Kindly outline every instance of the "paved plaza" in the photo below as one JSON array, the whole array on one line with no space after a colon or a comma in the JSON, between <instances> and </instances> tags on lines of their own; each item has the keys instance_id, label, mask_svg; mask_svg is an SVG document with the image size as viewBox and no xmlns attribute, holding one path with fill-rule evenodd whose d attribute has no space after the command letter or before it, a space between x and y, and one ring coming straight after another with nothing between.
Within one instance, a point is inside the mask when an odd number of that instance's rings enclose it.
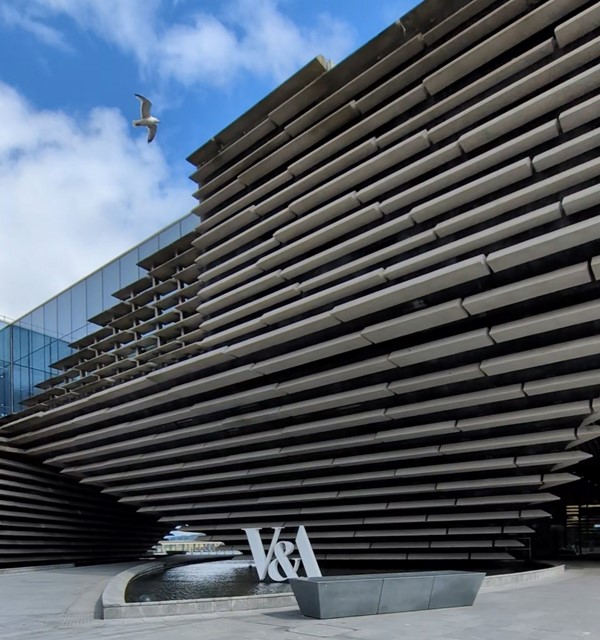
<instances>
[{"instance_id":1,"label":"paved plaza","mask_svg":"<svg viewBox=\"0 0 600 640\"><path fill-rule=\"evenodd\" d=\"M274 640L324 638L367 640L388 640L398 638L406 640L543 640L584 638L600 640L600 563L571 563L563 577L550 579L532 585L481 591L473 607L320 621L304 618L295 609L143 619L118 621L98 619L98 600L106 582L113 576L132 565L128 564L73 568L63 568L0 575L0 639L5 640L85 640L126 638L132 640L218 640L241 639Z\"/></svg>"}]
</instances>

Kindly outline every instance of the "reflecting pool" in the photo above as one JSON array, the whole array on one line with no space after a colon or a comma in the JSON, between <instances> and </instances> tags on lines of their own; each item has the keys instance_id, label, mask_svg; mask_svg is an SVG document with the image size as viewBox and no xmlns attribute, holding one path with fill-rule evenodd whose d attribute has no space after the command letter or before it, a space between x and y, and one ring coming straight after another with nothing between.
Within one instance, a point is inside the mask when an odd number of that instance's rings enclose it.
<instances>
[{"instance_id":1,"label":"reflecting pool","mask_svg":"<svg viewBox=\"0 0 600 640\"><path fill-rule=\"evenodd\" d=\"M140 602L210 598L287 593L291 593L291 588L288 582L259 582L252 559L248 556L242 556L231 559L204 562L199 564L178 565L159 573L144 575L130 582L126 591L126 602ZM320 566L324 575L339 575L365 573L394 572L439 569L453 569L479 571L492 575L525 571L544 568L548 565L529 562L504 562L493 565L457 564L440 565L433 567L429 564L396 565L392 566L388 563L379 563L371 562L361 565L357 563L353 567L343 566Z\"/></svg>"},{"instance_id":2,"label":"reflecting pool","mask_svg":"<svg viewBox=\"0 0 600 640\"><path fill-rule=\"evenodd\" d=\"M162 573L141 576L133 580L127 587L126 602L135 602L226 597L245 595L257 595L279 593L290 593L291 589L289 583L258 582L256 570L249 558L236 558L228 560L223 560L178 566L168 569Z\"/></svg>"}]
</instances>

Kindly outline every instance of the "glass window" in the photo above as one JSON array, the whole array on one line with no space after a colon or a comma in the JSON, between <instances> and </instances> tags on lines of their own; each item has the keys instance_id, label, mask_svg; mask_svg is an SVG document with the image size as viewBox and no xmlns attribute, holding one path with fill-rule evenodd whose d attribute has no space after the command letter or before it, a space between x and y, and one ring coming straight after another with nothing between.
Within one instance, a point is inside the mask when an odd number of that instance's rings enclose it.
<instances>
[{"instance_id":1,"label":"glass window","mask_svg":"<svg viewBox=\"0 0 600 640\"><path fill-rule=\"evenodd\" d=\"M138 251L139 259L143 259L151 255L156 252L159 248L158 243L158 237L154 236L143 243L138 247Z\"/></svg>"},{"instance_id":2,"label":"glass window","mask_svg":"<svg viewBox=\"0 0 600 640\"><path fill-rule=\"evenodd\" d=\"M19 403L29 395L28 391L29 387L26 374L29 369L19 366L15 366L13 370L13 378L14 384L13 389L14 399L15 403Z\"/></svg>"},{"instance_id":3,"label":"glass window","mask_svg":"<svg viewBox=\"0 0 600 640\"><path fill-rule=\"evenodd\" d=\"M80 282L71 289L71 325L73 333L80 332L83 330L83 334L79 333L78 336L82 338L85 333L85 328L89 314L87 313L86 292L86 282ZM72 338L73 340L78 338Z\"/></svg>"},{"instance_id":4,"label":"glass window","mask_svg":"<svg viewBox=\"0 0 600 640\"><path fill-rule=\"evenodd\" d=\"M195 214L190 214L182 219L179 224L180 224L181 234L182 236L194 230L198 226L200 222L200 218Z\"/></svg>"},{"instance_id":5,"label":"glass window","mask_svg":"<svg viewBox=\"0 0 600 640\"><path fill-rule=\"evenodd\" d=\"M103 307L102 282L102 272L100 271L85 279L87 308L87 319L96 315L102 311Z\"/></svg>"},{"instance_id":6,"label":"glass window","mask_svg":"<svg viewBox=\"0 0 600 640\"><path fill-rule=\"evenodd\" d=\"M89 333L91 333L99 327L92 325L87 325L74 329L71 333L69 342L74 342L84 337L88 334L88 326L92 327Z\"/></svg>"},{"instance_id":7,"label":"glass window","mask_svg":"<svg viewBox=\"0 0 600 640\"><path fill-rule=\"evenodd\" d=\"M12 329L10 325L0 330L0 364L3 362L9 362L11 359L11 355L10 351L11 345L11 335Z\"/></svg>"},{"instance_id":8,"label":"glass window","mask_svg":"<svg viewBox=\"0 0 600 640\"><path fill-rule=\"evenodd\" d=\"M119 261L114 262L109 264L102 269L103 279L103 309L107 309L117 303L117 299L112 296L112 293L116 291L120 288Z\"/></svg>"},{"instance_id":9,"label":"glass window","mask_svg":"<svg viewBox=\"0 0 600 640\"><path fill-rule=\"evenodd\" d=\"M158 237L159 248L162 248L166 246L177 240L180 236L180 228L178 223L166 229L161 232Z\"/></svg>"},{"instance_id":10,"label":"glass window","mask_svg":"<svg viewBox=\"0 0 600 640\"><path fill-rule=\"evenodd\" d=\"M48 376L48 371L43 371L33 370L31 375L30 382L31 383L30 390L30 395L41 391L34 386L44 381Z\"/></svg>"},{"instance_id":11,"label":"glass window","mask_svg":"<svg viewBox=\"0 0 600 640\"><path fill-rule=\"evenodd\" d=\"M32 340L32 333L30 330L16 326L13 329L13 363L25 366L31 366L31 354L33 349Z\"/></svg>"},{"instance_id":12,"label":"glass window","mask_svg":"<svg viewBox=\"0 0 600 640\"><path fill-rule=\"evenodd\" d=\"M27 345L22 345L22 329L18 326L14 326L12 334L12 352L11 356L14 363L18 363L20 360L22 352L27 352Z\"/></svg>"},{"instance_id":13,"label":"glass window","mask_svg":"<svg viewBox=\"0 0 600 640\"><path fill-rule=\"evenodd\" d=\"M30 321L31 327L37 330L42 330L44 326L44 318L43 313L44 315L43 307L41 306L32 311L28 316L30 317Z\"/></svg>"},{"instance_id":14,"label":"glass window","mask_svg":"<svg viewBox=\"0 0 600 640\"><path fill-rule=\"evenodd\" d=\"M137 264L138 260L137 249L127 253L119 259L120 265L120 284L119 289L135 281L139 278L138 273L138 268Z\"/></svg>"},{"instance_id":15,"label":"glass window","mask_svg":"<svg viewBox=\"0 0 600 640\"><path fill-rule=\"evenodd\" d=\"M71 354L74 350L69 347L67 342L60 340L54 340L51 345L51 358L48 366L61 359Z\"/></svg>"},{"instance_id":16,"label":"glass window","mask_svg":"<svg viewBox=\"0 0 600 640\"><path fill-rule=\"evenodd\" d=\"M39 370L44 370L48 367L50 355L47 347L49 343L48 337L41 333L32 331L29 335L30 340L31 356L29 360L29 365ZM22 361L21 364L25 364Z\"/></svg>"},{"instance_id":17,"label":"glass window","mask_svg":"<svg viewBox=\"0 0 600 640\"><path fill-rule=\"evenodd\" d=\"M0 394L0 415L4 415L10 413L12 409L12 394L11 387L12 385L11 364L3 358L9 356L10 336L11 329L10 327L0 332Z\"/></svg>"},{"instance_id":18,"label":"glass window","mask_svg":"<svg viewBox=\"0 0 600 640\"><path fill-rule=\"evenodd\" d=\"M31 329L33 320L32 313L30 313L20 318L18 321L19 326L25 326ZM43 325L43 309L41 309L41 321Z\"/></svg>"},{"instance_id":19,"label":"glass window","mask_svg":"<svg viewBox=\"0 0 600 640\"><path fill-rule=\"evenodd\" d=\"M67 290L58 296L57 301L57 313L58 337L66 337L70 335L73 328L72 323L71 306L72 308L71 295L71 290Z\"/></svg>"},{"instance_id":20,"label":"glass window","mask_svg":"<svg viewBox=\"0 0 600 640\"><path fill-rule=\"evenodd\" d=\"M43 307L44 311L44 320L43 327L45 332L50 335L56 337L58 332L57 311L57 302L56 298L55 298L48 301Z\"/></svg>"}]
</instances>

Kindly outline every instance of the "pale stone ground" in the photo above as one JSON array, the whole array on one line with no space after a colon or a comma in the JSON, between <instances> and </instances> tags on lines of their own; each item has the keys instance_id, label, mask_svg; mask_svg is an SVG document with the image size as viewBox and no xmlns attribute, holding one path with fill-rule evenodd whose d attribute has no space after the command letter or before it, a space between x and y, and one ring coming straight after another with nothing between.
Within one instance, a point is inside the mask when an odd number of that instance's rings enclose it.
<instances>
[{"instance_id":1,"label":"pale stone ground","mask_svg":"<svg viewBox=\"0 0 600 640\"><path fill-rule=\"evenodd\" d=\"M130 640L284 640L326 638L341 640L504 640L570 640L576 638L600 640L600 563L572 563L564 577L544 581L530 586L510 587L480 593L474 607L320 621L304 618L294 609L117 621L95 619L94 614L101 591L110 578L131 565L124 564L78 568L67 568L0 575L0 639L5 640L95 640L126 638Z\"/></svg>"}]
</instances>

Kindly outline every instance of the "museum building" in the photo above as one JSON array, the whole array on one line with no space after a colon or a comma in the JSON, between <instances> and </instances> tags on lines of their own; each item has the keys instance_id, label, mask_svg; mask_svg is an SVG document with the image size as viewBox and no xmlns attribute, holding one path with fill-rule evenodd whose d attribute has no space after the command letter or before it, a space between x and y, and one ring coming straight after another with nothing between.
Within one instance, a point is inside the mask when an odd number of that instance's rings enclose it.
<instances>
[{"instance_id":1,"label":"museum building","mask_svg":"<svg viewBox=\"0 0 600 640\"><path fill-rule=\"evenodd\" d=\"M600 526L598 457L600 453L600 299L600 2L587 0L427 0L336 66L317 57L189 157L197 187L196 227L140 261L143 273L114 292L115 302L92 317L96 328L74 341L23 410L5 417L0 427L0 475L16 485L1 495L0 565L42 563L56 557L96 562L109 547L116 558L136 554L174 526L188 527L247 551L243 527L306 527L319 561L484 562L518 559L566 546L570 519L593 548ZM140 536L120 548L124 527ZM17 552L8 543L8 529L24 543ZM81 550L81 532L96 539ZM55 537L54 552L48 551L48 531Z\"/></svg>"}]
</instances>

